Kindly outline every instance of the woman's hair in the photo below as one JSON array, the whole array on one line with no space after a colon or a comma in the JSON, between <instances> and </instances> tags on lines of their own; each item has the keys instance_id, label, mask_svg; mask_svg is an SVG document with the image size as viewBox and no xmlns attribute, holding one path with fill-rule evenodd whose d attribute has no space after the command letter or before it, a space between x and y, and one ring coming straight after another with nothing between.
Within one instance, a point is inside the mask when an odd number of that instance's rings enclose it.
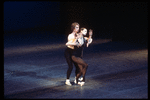
<instances>
[{"instance_id":1,"label":"woman's hair","mask_svg":"<svg viewBox=\"0 0 150 100\"><path fill-rule=\"evenodd\" d=\"M71 31L73 31L74 30L76 25L79 25L79 23L75 22L71 24Z\"/></svg>"},{"instance_id":2,"label":"woman's hair","mask_svg":"<svg viewBox=\"0 0 150 100\"><path fill-rule=\"evenodd\" d=\"M80 32L84 30L85 29L87 28L82 27L80 30Z\"/></svg>"}]
</instances>

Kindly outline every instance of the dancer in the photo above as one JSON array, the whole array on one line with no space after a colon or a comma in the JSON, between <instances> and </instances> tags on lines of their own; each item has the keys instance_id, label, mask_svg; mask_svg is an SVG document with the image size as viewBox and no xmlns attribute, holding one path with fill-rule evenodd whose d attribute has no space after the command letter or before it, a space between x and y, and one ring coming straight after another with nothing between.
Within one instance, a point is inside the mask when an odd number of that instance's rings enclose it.
<instances>
[{"instance_id":1,"label":"dancer","mask_svg":"<svg viewBox=\"0 0 150 100\"><path fill-rule=\"evenodd\" d=\"M79 70L77 74L76 75L76 83L81 85L81 86L84 85L85 81L85 76L88 65L82 58L83 56L83 49L86 44L87 48L88 46L92 41L92 37L91 39L92 35L92 30L89 31L89 38L85 37L82 36L85 35L86 35L87 31L87 29L85 28L81 28L81 32L79 34L80 38L78 39L79 43L83 46L79 47L76 47L75 45L74 51L72 55L72 60L78 64ZM78 83L78 79L82 74L83 78L82 82L80 82Z\"/></svg>"},{"instance_id":2,"label":"dancer","mask_svg":"<svg viewBox=\"0 0 150 100\"><path fill-rule=\"evenodd\" d=\"M75 41L77 41L77 37L75 36L79 30L79 24L77 22L73 22L75 23L72 23L71 27L72 33L68 35L68 42L66 42L70 45L67 45L67 47L65 51L65 57L68 64L67 77L65 84L67 85L71 85L69 86L73 85L70 83L70 78L69 80L73 67L73 62L71 58L73 52L74 46L79 46L81 45L77 42ZM74 65L76 66L75 62Z\"/></svg>"},{"instance_id":3,"label":"dancer","mask_svg":"<svg viewBox=\"0 0 150 100\"><path fill-rule=\"evenodd\" d=\"M76 83L82 85L80 86L84 85L85 81L85 77L86 71L88 66L86 62L84 62L82 58L83 56L83 49L86 44L87 48L88 46L92 41L92 30L89 31L89 38L85 37L82 36L87 34L87 29L85 28L81 28L81 30L79 34L78 35L78 39L77 39L80 45L81 43L81 46L74 46L74 50L72 54L72 60L73 60L75 64L78 64L74 66L76 66L76 73L75 71L76 75L74 83L75 82ZM78 79L82 74L83 78L82 82L80 82L78 83ZM69 45L69 43L66 44Z\"/></svg>"}]
</instances>

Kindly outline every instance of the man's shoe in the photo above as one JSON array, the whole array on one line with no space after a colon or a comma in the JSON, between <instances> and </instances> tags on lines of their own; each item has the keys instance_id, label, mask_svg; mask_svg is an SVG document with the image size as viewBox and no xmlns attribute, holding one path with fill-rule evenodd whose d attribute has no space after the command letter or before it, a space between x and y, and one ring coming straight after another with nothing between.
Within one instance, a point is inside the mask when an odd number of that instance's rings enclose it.
<instances>
[{"instance_id":1,"label":"man's shoe","mask_svg":"<svg viewBox=\"0 0 150 100\"><path fill-rule=\"evenodd\" d=\"M71 86L73 85L71 84L69 79L66 79L66 80L65 84Z\"/></svg>"}]
</instances>

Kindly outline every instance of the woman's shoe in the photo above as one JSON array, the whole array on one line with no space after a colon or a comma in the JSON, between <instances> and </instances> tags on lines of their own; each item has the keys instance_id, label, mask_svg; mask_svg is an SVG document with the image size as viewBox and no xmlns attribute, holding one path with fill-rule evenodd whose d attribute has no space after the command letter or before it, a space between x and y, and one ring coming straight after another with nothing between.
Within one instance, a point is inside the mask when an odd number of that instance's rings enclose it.
<instances>
[{"instance_id":1,"label":"woman's shoe","mask_svg":"<svg viewBox=\"0 0 150 100\"><path fill-rule=\"evenodd\" d=\"M79 85L82 86L86 83L84 82L78 82Z\"/></svg>"},{"instance_id":2,"label":"woman's shoe","mask_svg":"<svg viewBox=\"0 0 150 100\"><path fill-rule=\"evenodd\" d=\"M77 80L82 81L83 79L83 77L81 77Z\"/></svg>"}]
</instances>

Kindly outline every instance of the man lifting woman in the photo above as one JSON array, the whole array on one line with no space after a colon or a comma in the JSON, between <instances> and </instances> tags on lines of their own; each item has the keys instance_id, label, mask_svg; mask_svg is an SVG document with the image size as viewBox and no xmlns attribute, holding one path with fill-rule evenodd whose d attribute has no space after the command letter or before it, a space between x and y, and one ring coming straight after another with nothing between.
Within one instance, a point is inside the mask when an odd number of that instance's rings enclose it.
<instances>
[{"instance_id":1,"label":"man lifting woman","mask_svg":"<svg viewBox=\"0 0 150 100\"><path fill-rule=\"evenodd\" d=\"M71 84L69 79L73 68L73 64L74 64L76 68L75 75L76 75L75 80L75 84L84 85L85 81L85 76L88 65L82 58L83 58L83 52L84 46L85 46L89 47L88 46L92 41L92 30L89 30L89 37L84 37L87 33L87 29L85 28L81 28L79 33L78 34L79 28L79 24L75 22L73 23L72 23L71 27L72 33L68 35L68 42L66 44L67 47L65 51L65 57L68 64L67 77L65 84L70 86L73 84ZM81 75L83 76L82 81L83 82L78 82L78 80Z\"/></svg>"}]
</instances>

